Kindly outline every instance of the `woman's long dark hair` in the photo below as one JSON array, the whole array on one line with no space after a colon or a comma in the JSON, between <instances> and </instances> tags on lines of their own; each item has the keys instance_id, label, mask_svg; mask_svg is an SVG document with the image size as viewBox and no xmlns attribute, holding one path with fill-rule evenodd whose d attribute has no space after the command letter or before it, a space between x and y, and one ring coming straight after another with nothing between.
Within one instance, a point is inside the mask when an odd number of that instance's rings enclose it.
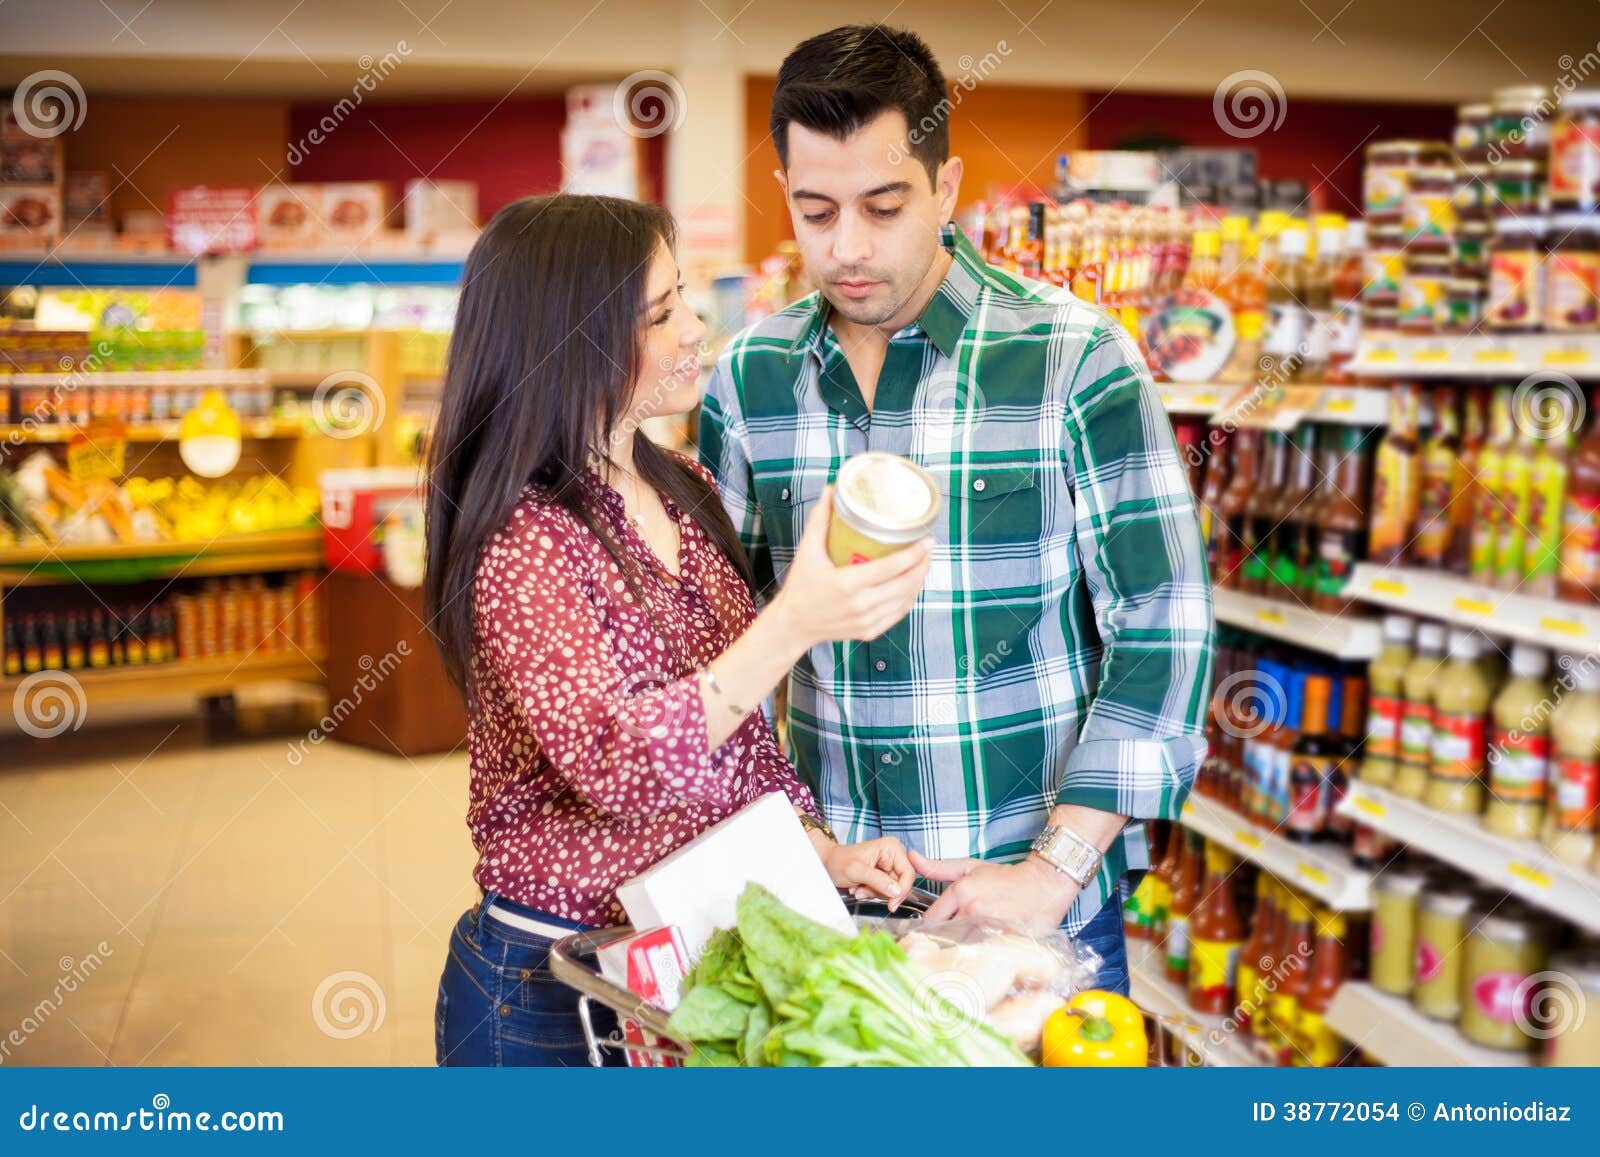
<instances>
[{"instance_id":1,"label":"woman's long dark hair","mask_svg":"<svg viewBox=\"0 0 1600 1157\"><path fill-rule=\"evenodd\" d=\"M584 475L592 450L607 448L640 374L648 273L659 244L676 239L671 215L658 206L601 196L558 195L526 198L502 208L489 223L467 258L448 358L440 411L429 446L425 607L449 677L473 707L477 696L471 661L475 645L472 592L480 549L507 520L529 481L540 482L605 543L639 598L639 573L606 527ZM751 568L731 522L709 484L687 464L641 435L633 440L635 473L690 514L752 586Z\"/></svg>"}]
</instances>

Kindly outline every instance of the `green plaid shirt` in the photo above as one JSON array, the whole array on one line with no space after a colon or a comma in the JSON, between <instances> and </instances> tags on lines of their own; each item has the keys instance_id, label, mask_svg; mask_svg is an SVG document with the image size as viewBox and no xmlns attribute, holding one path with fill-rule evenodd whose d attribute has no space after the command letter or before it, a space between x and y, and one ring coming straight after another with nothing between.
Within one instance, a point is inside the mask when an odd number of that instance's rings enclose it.
<instances>
[{"instance_id":1,"label":"green plaid shirt","mask_svg":"<svg viewBox=\"0 0 1600 1157\"><path fill-rule=\"evenodd\" d=\"M927 856L1020 860L1058 802L1137 817L1176 819L1202 757L1213 639L1210 587L1194 505L1170 426L1136 345L1105 312L1060 290L988 266L953 224L942 237L955 260L919 320L892 336L870 412L829 324L827 301L814 294L736 336L712 374L701 417L700 450L763 583L783 580L805 520L844 460L865 450L907 455L932 473L945 494L929 578L910 615L877 640L816 645L794 670L788 683L788 752L843 840L893 835ZM1074 935L1106 903L1128 870L1150 866L1143 824L1131 823L1110 848L1097 881L1078 896L1064 925Z\"/></svg>"}]
</instances>

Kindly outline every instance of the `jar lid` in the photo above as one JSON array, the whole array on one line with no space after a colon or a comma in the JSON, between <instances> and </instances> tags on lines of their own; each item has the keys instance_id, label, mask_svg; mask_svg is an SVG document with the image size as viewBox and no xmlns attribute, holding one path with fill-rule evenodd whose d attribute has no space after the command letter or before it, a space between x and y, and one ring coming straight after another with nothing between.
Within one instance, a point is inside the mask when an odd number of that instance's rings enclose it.
<instances>
[{"instance_id":1,"label":"jar lid","mask_svg":"<svg viewBox=\"0 0 1600 1157\"><path fill-rule=\"evenodd\" d=\"M1468 277L1454 277L1447 279L1444 283L1450 293L1459 295L1468 294L1475 296L1480 295L1486 291L1486 287L1480 279Z\"/></svg>"},{"instance_id":2,"label":"jar lid","mask_svg":"<svg viewBox=\"0 0 1600 1157\"><path fill-rule=\"evenodd\" d=\"M1436 875L1429 879L1420 896L1419 903L1422 910L1435 914L1453 917L1464 917L1476 905L1481 904L1484 898L1480 890L1469 880L1458 876L1440 877Z\"/></svg>"},{"instance_id":3,"label":"jar lid","mask_svg":"<svg viewBox=\"0 0 1600 1157\"><path fill-rule=\"evenodd\" d=\"M865 532L893 541L913 541L926 533L937 512L940 493L934 479L919 465L907 458L881 451L867 451L852 456L840 467L835 482L835 513Z\"/></svg>"},{"instance_id":4,"label":"jar lid","mask_svg":"<svg viewBox=\"0 0 1600 1157\"><path fill-rule=\"evenodd\" d=\"M1449 144L1441 141L1409 140L1398 140L1383 142L1374 142L1365 149L1368 154L1382 154L1392 152L1398 154L1413 154L1420 157L1446 157L1453 154Z\"/></svg>"},{"instance_id":5,"label":"jar lid","mask_svg":"<svg viewBox=\"0 0 1600 1157\"><path fill-rule=\"evenodd\" d=\"M1552 939L1554 929L1552 919L1520 903L1495 897L1480 897L1480 913L1470 934L1494 941L1516 943L1547 942Z\"/></svg>"},{"instance_id":6,"label":"jar lid","mask_svg":"<svg viewBox=\"0 0 1600 1157\"><path fill-rule=\"evenodd\" d=\"M1458 166L1457 177L1462 178L1484 180L1488 178L1494 170L1494 166L1484 163L1465 163Z\"/></svg>"},{"instance_id":7,"label":"jar lid","mask_svg":"<svg viewBox=\"0 0 1600 1157\"><path fill-rule=\"evenodd\" d=\"M1564 235L1576 232L1593 232L1600 231L1600 213L1577 213L1557 213L1550 218L1552 229Z\"/></svg>"},{"instance_id":8,"label":"jar lid","mask_svg":"<svg viewBox=\"0 0 1600 1157\"><path fill-rule=\"evenodd\" d=\"M1544 165L1537 160L1506 160L1495 166L1486 166L1493 178L1506 177L1524 179L1541 179L1544 175Z\"/></svg>"},{"instance_id":9,"label":"jar lid","mask_svg":"<svg viewBox=\"0 0 1600 1157\"><path fill-rule=\"evenodd\" d=\"M1416 896L1435 875L1435 869L1420 863L1405 861L1397 861L1391 863L1373 878L1373 887L1378 891L1407 896Z\"/></svg>"},{"instance_id":10,"label":"jar lid","mask_svg":"<svg viewBox=\"0 0 1600 1157\"><path fill-rule=\"evenodd\" d=\"M1525 216L1511 216L1498 218L1494 223L1494 232L1499 233L1520 233L1538 236L1546 232L1549 226L1549 220L1541 216L1529 215Z\"/></svg>"},{"instance_id":11,"label":"jar lid","mask_svg":"<svg viewBox=\"0 0 1600 1157\"><path fill-rule=\"evenodd\" d=\"M1458 118L1462 120L1481 119L1491 115L1492 106L1486 102L1461 105L1457 110Z\"/></svg>"},{"instance_id":12,"label":"jar lid","mask_svg":"<svg viewBox=\"0 0 1600 1157\"><path fill-rule=\"evenodd\" d=\"M1580 89L1567 94L1562 99L1562 104L1565 108L1600 109L1600 87L1590 89Z\"/></svg>"},{"instance_id":13,"label":"jar lid","mask_svg":"<svg viewBox=\"0 0 1600 1157\"><path fill-rule=\"evenodd\" d=\"M1552 100L1550 90L1537 86L1513 86L1496 90L1491 95L1494 111L1516 108L1520 109L1538 105Z\"/></svg>"}]
</instances>

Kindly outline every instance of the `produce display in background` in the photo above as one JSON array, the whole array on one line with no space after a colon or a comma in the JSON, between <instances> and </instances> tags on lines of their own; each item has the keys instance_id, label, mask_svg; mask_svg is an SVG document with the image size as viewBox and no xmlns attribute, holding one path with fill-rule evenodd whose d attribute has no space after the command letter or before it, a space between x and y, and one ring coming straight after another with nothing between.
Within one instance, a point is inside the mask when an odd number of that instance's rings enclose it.
<instances>
[{"instance_id":1,"label":"produce display in background","mask_svg":"<svg viewBox=\"0 0 1600 1157\"><path fill-rule=\"evenodd\" d=\"M316 526L318 495L308 488L294 489L274 475L204 482L192 477L151 479L135 476L118 485L104 478L80 482L60 467L47 451L36 451L10 472L0 469L0 546L52 546L165 542L200 545L225 535Z\"/></svg>"},{"instance_id":2,"label":"produce display in background","mask_svg":"<svg viewBox=\"0 0 1600 1157\"><path fill-rule=\"evenodd\" d=\"M918 929L898 943L890 931L868 927L851 937L795 914L754 883L737 900L737 928L716 931L690 973L668 1026L674 1039L692 1046L689 1064L703 1066L1021 1066L1029 1063L1018 1045L1037 1051L1053 1015L1065 1007L1086 962L1030 937L997 929ZM1098 1018L1094 1038L1112 1032L1133 1040L1135 1029L1110 1022L1105 1005L1085 1005L1076 1014ZM1059 1063L1079 1063L1070 1046L1071 1027L1062 1020L1051 1033ZM1118 1054L1123 1063L1145 1063L1142 1022L1137 1028L1138 1044ZM1012 1040L996 1024L1008 1025Z\"/></svg>"}]
</instances>

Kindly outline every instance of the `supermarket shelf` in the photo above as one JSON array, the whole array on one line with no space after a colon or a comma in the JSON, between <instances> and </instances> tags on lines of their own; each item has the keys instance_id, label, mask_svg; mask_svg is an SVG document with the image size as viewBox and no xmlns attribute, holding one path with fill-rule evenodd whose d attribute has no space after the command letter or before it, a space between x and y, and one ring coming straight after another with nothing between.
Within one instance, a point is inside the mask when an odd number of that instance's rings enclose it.
<instances>
[{"instance_id":1,"label":"supermarket shelf","mask_svg":"<svg viewBox=\"0 0 1600 1157\"><path fill-rule=\"evenodd\" d=\"M1538 842L1499 836L1485 830L1478 817L1444 813L1359 780L1353 782L1343 807L1344 813L1388 836L1551 912L1590 931L1600 933L1600 876L1557 860Z\"/></svg>"},{"instance_id":2,"label":"supermarket shelf","mask_svg":"<svg viewBox=\"0 0 1600 1157\"><path fill-rule=\"evenodd\" d=\"M1371 660L1381 648L1381 621L1353 612L1335 614L1315 611L1295 603L1215 587L1213 591L1214 614L1218 622L1242 628L1344 660Z\"/></svg>"},{"instance_id":3,"label":"supermarket shelf","mask_svg":"<svg viewBox=\"0 0 1600 1157\"><path fill-rule=\"evenodd\" d=\"M70 442L82 428L71 424L38 424L31 427L24 425L0 426L0 442L13 445L24 444L57 444ZM256 419L241 420L241 436L247 440L299 438L304 432L304 425L300 420ZM130 424L126 426L126 440L132 443L158 443L178 440L181 433L181 421Z\"/></svg>"},{"instance_id":4,"label":"supermarket shelf","mask_svg":"<svg viewBox=\"0 0 1600 1157\"><path fill-rule=\"evenodd\" d=\"M1151 1014L1179 1021L1178 1033L1209 1067L1261 1067L1266 1063L1250 1049L1248 1037L1226 1027L1223 1018L1200 1014L1191 1009L1183 992L1168 981L1163 973L1157 946L1148 941L1128 940L1128 952L1131 983L1130 994L1135 1003Z\"/></svg>"},{"instance_id":5,"label":"supermarket shelf","mask_svg":"<svg viewBox=\"0 0 1600 1157\"><path fill-rule=\"evenodd\" d=\"M1261 867L1283 881L1337 911L1360 912L1371 908L1371 874L1355 866L1348 853L1339 847L1297 844L1267 830L1252 827L1245 818L1213 800L1191 792L1180 817L1185 826Z\"/></svg>"},{"instance_id":6,"label":"supermarket shelf","mask_svg":"<svg viewBox=\"0 0 1600 1157\"><path fill-rule=\"evenodd\" d=\"M1347 596L1390 607L1419 617L1482 630L1488 634L1528 642L1565 654L1600 653L1600 608L1499 590L1440 572L1357 563L1346 591Z\"/></svg>"},{"instance_id":7,"label":"supermarket shelf","mask_svg":"<svg viewBox=\"0 0 1600 1157\"><path fill-rule=\"evenodd\" d=\"M6 260L0 260L0 285L26 285L42 287L169 287L192 288L197 284L197 268L194 260L182 255L92 254L57 255L40 252L33 255L8 254Z\"/></svg>"},{"instance_id":8,"label":"supermarket shelf","mask_svg":"<svg viewBox=\"0 0 1600 1157\"><path fill-rule=\"evenodd\" d=\"M78 684L90 709L96 703L123 702L170 695L220 695L240 686L270 682L301 682L320 683L325 681L324 655L309 656L294 650L286 654L223 657L158 664L56 672L60 682L70 687L69 680ZM0 679L0 698L11 703L30 675Z\"/></svg>"},{"instance_id":9,"label":"supermarket shelf","mask_svg":"<svg viewBox=\"0 0 1600 1157\"><path fill-rule=\"evenodd\" d=\"M1515 378L1542 371L1584 380L1600 379L1600 337L1593 335L1538 335L1515 337L1480 335L1446 335L1435 337L1390 336L1365 340L1350 368L1353 373L1374 377L1438 377Z\"/></svg>"},{"instance_id":10,"label":"supermarket shelf","mask_svg":"<svg viewBox=\"0 0 1600 1157\"><path fill-rule=\"evenodd\" d=\"M178 388L192 386L233 387L263 386L269 384L270 376L264 371L252 370L200 369L196 370L81 372L74 371L31 373L0 374L0 388L47 387L80 388L125 387Z\"/></svg>"},{"instance_id":11,"label":"supermarket shelf","mask_svg":"<svg viewBox=\"0 0 1600 1157\"><path fill-rule=\"evenodd\" d=\"M1387 1066L1509 1067L1530 1065L1531 1057L1526 1053L1485 1048L1468 1041L1453 1024L1424 1016L1405 999L1384 993L1366 983L1351 981L1341 984L1325 1017L1328 1027Z\"/></svg>"},{"instance_id":12,"label":"supermarket shelf","mask_svg":"<svg viewBox=\"0 0 1600 1157\"><path fill-rule=\"evenodd\" d=\"M1157 388L1163 405L1169 414L1181 416L1209 416L1240 388L1235 385L1167 383L1160 383Z\"/></svg>"},{"instance_id":13,"label":"supermarket shelf","mask_svg":"<svg viewBox=\"0 0 1600 1157\"><path fill-rule=\"evenodd\" d=\"M71 581L134 582L171 576L200 577L321 568L324 558L321 528L313 527L223 537L208 543L154 542L130 544L45 547L34 545L0 548L0 587L55 585Z\"/></svg>"},{"instance_id":14,"label":"supermarket shelf","mask_svg":"<svg viewBox=\"0 0 1600 1157\"><path fill-rule=\"evenodd\" d=\"M246 276L247 284L277 286L312 284L325 286L362 285L392 286L454 286L460 283L465 263L463 256L373 254L355 254L338 256L283 253L251 256Z\"/></svg>"},{"instance_id":15,"label":"supermarket shelf","mask_svg":"<svg viewBox=\"0 0 1600 1157\"><path fill-rule=\"evenodd\" d=\"M1247 418L1250 412L1262 403L1259 395L1252 404L1250 396L1257 387L1214 384L1193 386L1189 385L1164 384L1158 387L1165 407L1173 414L1210 416L1214 425L1229 423L1262 426L1281 432L1291 432L1304 423L1377 427L1386 426L1388 415L1388 395L1384 390L1367 386L1343 386L1294 383L1296 404L1275 403L1269 423L1260 419L1253 423ZM1231 417L1237 409L1243 416Z\"/></svg>"}]
</instances>

